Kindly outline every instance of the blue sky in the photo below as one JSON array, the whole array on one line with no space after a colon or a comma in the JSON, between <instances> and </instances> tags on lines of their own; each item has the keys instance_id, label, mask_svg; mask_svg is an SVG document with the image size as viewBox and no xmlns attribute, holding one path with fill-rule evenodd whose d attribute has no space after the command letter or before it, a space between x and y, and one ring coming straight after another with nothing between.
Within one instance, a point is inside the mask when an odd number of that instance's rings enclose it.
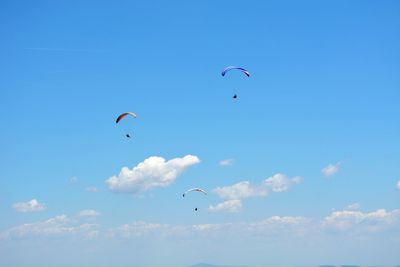
<instances>
[{"instance_id":1,"label":"blue sky","mask_svg":"<svg viewBox=\"0 0 400 267\"><path fill-rule=\"evenodd\" d=\"M0 106L1 112L0 151L0 266L186 266L199 262L259 266L300 266L330 263L335 264L399 265L400 229L400 138L399 109L400 61L400 5L397 1L215 1L87 1L3 1L0 5ZM251 78L233 70L222 78L220 71L228 65L243 66L251 72ZM194 193L184 200L181 193L191 187L202 187L208 192L207 196ZM137 113L138 119L127 118L116 126L115 118L126 110ZM132 169L141 164L139 169L119 176L122 167ZM118 186L113 188L108 181L114 175ZM134 136L130 139L125 137L126 132ZM230 159L224 167L219 163Z\"/></svg>"}]
</instances>

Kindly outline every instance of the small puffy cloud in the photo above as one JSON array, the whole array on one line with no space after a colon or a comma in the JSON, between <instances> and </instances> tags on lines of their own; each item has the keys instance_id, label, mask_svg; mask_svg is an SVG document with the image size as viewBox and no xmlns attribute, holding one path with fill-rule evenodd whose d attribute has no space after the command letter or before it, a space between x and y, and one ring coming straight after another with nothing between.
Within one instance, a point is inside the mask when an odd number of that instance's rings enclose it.
<instances>
[{"instance_id":1,"label":"small puffy cloud","mask_svg":"<svg viewBox=\"0 0 400 267\"><path fill-rule=\"evenodd\" d=\"M187 155L182 158L175 158L168 161L161 157L152 156L146 159L133 168L123 167L118 175L113 176L106 180L107 183L110 190L115 192L130 193L139 193L157 187L167 187L173 183L179 175L189 167L199 163L200 159L196 156L191 155Z\"/></svg>"},{"instance_id":2,"label":"small puffy cloud","mask_svg":"<svg viewBox=\"0 0 400 267\"><path fill-rule=\"evenodd\" d=\"M96 211L91 209L86 209L88 210L83 210L79 212L78 216L81 217L96 217L100 215L100 213Z\"/></svg>"},{"instance_id":3,"label":"small puffy cloud","mask_svg":"<svg viewBox=\"0 0 400 267\"><path fill-rule=\"evenodd\" d=\"M326 177L332 176L336 174L339 170L340 165L341 163L339 162L335 164L330 164L321 170L322 174Z\"/></svg>"},{"instance_id":4,"label":"small puffy cloud","mask_svg":"<svg viewBox=\"0 0 400 267\"><path fill-rule=\"evenodd\" d=\"M214 212L228 212L232 213L237 212L242 208L242 205L241 200L235 199L231 200L228 200L218 204L214 206L212 204L209 208L209 211Z\"/></svg>"},{"instance_id":5,"label":"small puffy cloud","mask_svg":"<svg viewBox=\"0 0 400 267\"><path fill-rule=\"evenodd\" d=\"M255 186L251 185L249 181L243 181L230 186L218 187L213 190L213 192L217 194L220 198L225 199L240 199L254 197L262 196L266 196L267 194L267 190L261 186Z\"/></svg>"},{"instance_id":6,"label":"small puffy cloud","mask_svg":"<svg viewBox=\"0 0 400 267\"><path fill-rule=\"evenodd\" d=\"M293 185L295 185L301 183L302 179L301 177L297 176L290 179L284 174L278 173L264 180L264 185L269 188L274 192L282 192L287 190Z\"/></svg>"},{"instance_id":7,"label":"small puffy cloud","mask_svg":"<svg viewBox=\"0 0 400 267\"><path fill-rule=\"evenodd\" d=\"M229 166L233 164L234 163L234 159L226 159L219 161L219 165L222 166Z\"/></svg>"},{"instance_id":8,"label":"small puffy cloud","mask_svg":"<svg viewBox=\"0 0 400 267\"><path fill-rule=\"evenodd\" d=\"M99 192L100 191L97 187L91 186L88 187L87 188L86 186L85 191L90 192Z\"/></svg>"},{"instance_id":9,"label":"small puffy cloud","mask_svg":"<svg viewBox=\"0 0 400 267\"><path fill-rule=\"evenodd\" d=\"M33 199L27 202L21 202L13 204L13 208L18 212L24 212L22 213L33 212L37 212L46 210L46 205L42 203L40 203L35 199Z\"/></svg>"},{"instance_id":10,"label":"small puffy cloud","mask_svg":"<svg viewBox=\"0 0 400 267\"><path fill-rule=\"evenodd\" d=\"M349 205L344 209L347 210L358 210L360 208L360 204L358 203L354 203Z\"/></svg>"},{"instance_id":11,"label":"small puffy cloud","mask_svg":"<svg viewBox=\"0 0 400 267\"><path fill-rule=\"evenodd\" d=\"M400 179L397 183L396 187L399 191L400 189Z\"/></svg>"},{"instance_id":12,"label":"small puffy cloud","mask_svg":"<svg viewBox=\"0 0 400 267\"><path fill-rule=\"evenodd\" d=\"M323 227L339 230L348 230L352 229L372 231L377 231L387 226L400 222L400 209L389 211L384 210L386 209L379 209L372 212L366 212L346 210L333 212L328 216L323 219L322 223Z\"/></svg>"}]
</instances>

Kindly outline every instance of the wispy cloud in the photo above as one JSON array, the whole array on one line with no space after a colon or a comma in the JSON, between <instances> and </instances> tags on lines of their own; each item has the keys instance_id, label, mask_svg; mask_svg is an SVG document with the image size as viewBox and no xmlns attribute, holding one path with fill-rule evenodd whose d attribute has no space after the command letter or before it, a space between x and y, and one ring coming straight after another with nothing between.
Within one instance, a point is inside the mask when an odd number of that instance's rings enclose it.
<instances>
[{"instance_id":1,"label":"wispy cloud","mask_svg":"<svg viewBox=\"0 0 400 267\"><path fill-rule=\"evenodd\" d=\"M160 237L163 232L170 232L172 235L173 226L166 224L150 223L142 221L137 221L130 224L124 224L120 226L108 230L107 236L113 238L136 238L147 235L151 235L157 233Z\"/></svg>"},{"instance_id":2,"label":"wispy cloud","mask_svg":"<svg viewBox=\"0 0 400 267\"><path fill-rule=\"evenodd\" d=\"M234 163L234 159L226 159L219 161L219 165L222 166L229 166L233 164Z\"/></svg>"},{"instance_id":3,"label":"wispy cloud","mask_svg":"<svg viewBox=\"0 0 400 267\"><path fill-rule=\"evenodd\" d=\"M80 181L80 179L76 176L72 176L74 177L69 178L69 182L71 185L75 185L79 187L78 188L82 189L88 192L98 192L100 191L97 187L93 186L84 186L84 181Z\"/></svg>"},{"instance_id":4,"label":"wispy cloud","mask_svg":"<svg viewBox=\"0 0 400 267\"><path fill-rule=\"evenodd\" d=\"M322 169L321 171L322 173L325 177L329 177L335 175L339 170L341 163L342 162L339 162L335 164L330 164Z\"/></svg>"},{"instance_id":5,"label":"wispy cloud","mask_svg":"<svg viewBox=\"0 0 400 267\"><path fill-rule=\"evenodd\" d=\"M74 176L70 178L69 179L69 183L72 184L77 184L79 181L78 177Z\"/></svg>"},{"instance_id":6,"label":"wispy cloud","mask_svg":"<svg viewBox=\"0 0 400 267\"><path fill-rule=\"evenodd\" d=\"M248 222L222 223L211 223L187 225L175 225L151 223L140 221L134 222L130 224L125 224L109 230L107 235L112 238L126 238L130 239L144 237L148 237L167 238L172 236L176 237L189 238L197 233L204 235L210 234L215 237L225 237L242 235L243 237L257 236L261 233L264 235L278 235L283 232L298 232L306 226L310 224L310 220L304 217L298 216L272 216L264 220Z\"/></svg>"},{"instance_id":7,"label":"wispy cloud","mask_svg":"<svg viewBox=\"0 0 400 267\"><path fill-rule=\"evenodd\" d=\"M225 199L241 199L253 197L266 196L268 191L264 188L265 187L252 185L249 181L244 181L228 186L214 188L213 192L216 193L220 198Z\"/></svg>"},{"instance_id":8,"label":"wispy cloud","mask_svg":"<svg viewBox=\"0 0 400 267\"><path fill-rule=\"evenodd\" d=\"M316 234L327 233L331 233L333 230L343 232L351 231L355 234L360 233L373 233L388 230L392 227L396 227L400 226L400 210L396 210L388 211L384 209L377 209L379 210L367 212L342 210L344 211L336 211L321 219L302 217L304 216L271 216L263 220L244 222L218 223L212 223L189 225L174 225L139 222L124 225L110 230L114 237L120 236L129 238L147 235L165 236L187 237L194 234L192 229L204 233L212 233L214 237L219 236L229 237L231 235L240 235L246 238L252 236L256 237L265 236L278 236L288 234L290 238L294 235L312 235L314 238Z\"/></svg>"},{"instance_id":9,"label":"wispy cloud","mask_svg":"<svg viewBox=\"0 0 400 267\"><path fill-rule=\"evenodd\" d=\"M98 216L101 214L95 210L91 209L85 209L87 210L83 210L79 212L78 216L81 217L89 217L93 218Z\"/></svg>"},{"instance_id":10,"label":"wispy cloud","mask_svg":"<svg viewBox=\"0 0 400 267\"><path fill-rule=\"evenodd\" d=\"M135 167L131 169L127 167L123 167L118 175L110 177L106 182L110 190L114 192L129 193L139 193L157 187L166 187L170 185L188 168L193 165L198 164L201 160L196 156L188 155L181 158L175 158L168 161L161 157L152 156L146 159Z\"/></svg>"},{"instance_id":11,"label":"wispy cloud","mask_svg":"<svg viewBox=\"0 0 400 267\"><path fill-rule=\"evenodd\" d=\"M18 212L24 212L22 213L33 212L37 212L46 210L46 208L47 208L45 204L41 203L38 202L37 199L32 199L32 200L25 202L21 202L13 204L13 208Z\"/></svg>"},{"instance_id":12,"label":"wispy cloud","mask_svg":"<svg viewBox=\"0 0 400 267\"><path fill-rule=\"evenodd\" d=\"M400 180L399 180L396 185L396 187L400 192Z\"/></svg>"},{"instance_id":13,"label":"wispy cloud","mask_svg":"<svg viewBox=\"0 0 400 267\"><path fill-rule=\"evenodd\" d=\"M209 206L209 208L208 210L212 212L228 212L232 213L237 212L242 208L242 204L241 200L235 199L231 200L228 200L220 203L214 206L213 205Z\"/></svg>"},{"instance_id":14,"label":"wispy cloud","mask_svg":"<svg viewBox=\"0 0 400 267\"><path fill-rule=\"evenodd\" d=\"M328 228L339 230L349 230L353 229L359 231L370 231L374 232L382 229L386 227L400 222L400 209L396 209L391 211L387 211L384 209L380 209L371 212L351 211L353 210L334 211L328 216L323 219L322 224L323 227Z\"/></svg>"},{"instance_id":15,"label":"wispy cloud","mask_svg":"<svg viewBox=\"0 0 400 267\"><path fill-rule=\"evenodd\" d=\"M94 224L80 223L67 217L66 215L59 215L44 221L40 221L32 223L26 223L19 226L13 227L5 231L0 234L0 239L14 239L35 238L58 237L75 236L79 236L83 237L92 238L98 235L98 225Z\"/></svg>"},{"instance_id":16,"label":"wispy cloud","mask_svg":"<svg viewBox=\"0 0 400 267\"><path fill-rule=\"evenodd\" d=\"M85 191L90 192L99 192L100 191L97 187L91 186L88 187L87 188L86 186Z\"/></svg>"},{"instance_id":17,"label":"wispy cloud","mask_svg":"<svg viewBox=\"0 0 400 267\"><path fill-rule=\"evenodd\" d=\"M346 206L345 210L356 210L360 209L360 204L358 203L354 203L352 204L351 204L347 206Z\"/></svg>"},{"instance_id":18,"label":"wispy cloud","mask_svg":"<svg viewBox=\"0 0 400 267\"><path fill-rule=\"evenodd\" d=\"M154 238L155 240L168 239L172 237L192 239L197 233L204 235L210 234L217 239L221 237L229 239L238 235L246 239L254 237L258 239L262 236L288 237L292 240L293 235L311 236L315 237L315 234L338 232L360 234L364 236L369 233L373 234L392 229L397 229L400 225L400 209L391 210L379 209L371 212L353 211L349 210L335 211L323 218L309 218L301 216L282 216L274 215L261 220L241 222L191 224L184 225L176 224L155 223L142 221L138 221L109 228L103 228L98 224L90 224L82 221L87 216L96 216L97 212L92 210L81 211L83 216L71 218L65 215L56 216L47 220L24 224L10 228L0 233L0 239L19 239L65 238L72 237L93 239L97 237L123 239ZM226 207L240 207L239 201L228 199ZM221 210L230 211L222 207Z\"/></svg>"}]
</instances>

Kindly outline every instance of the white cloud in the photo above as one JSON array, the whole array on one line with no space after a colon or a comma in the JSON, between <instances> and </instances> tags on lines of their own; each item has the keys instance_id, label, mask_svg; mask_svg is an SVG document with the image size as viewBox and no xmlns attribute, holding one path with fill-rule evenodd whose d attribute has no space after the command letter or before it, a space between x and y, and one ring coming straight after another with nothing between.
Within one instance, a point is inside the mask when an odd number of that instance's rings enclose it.
<instances>
[{"instance_id":1,"label":"white cloud","mask_svg":"<svg viewBox=\"0 0 400 267\"><path fill-rule=\"evenodd\" d=\"M359 211L352 211L348 210L338 211L333 212L328 216L323 219L322 224L324 227L329 228L340 230L347 230L355 228L359 230L375 231L380 230L385 227L400 222L400 209L389 211L384 210L386 209L379 209L372 212L366 213Z\"/></svg>"},{"instance_id":2,"label":"white cloud","mask_svg":"<svg viewBox=\"0 0 400 267\"><path fill-rule=\"evenodd\" d=\"M217 194L220 198L227 199L240 199L252 197L265 196L267 195L267 190L261 186L255 186L251 185L249 181L243 181L230 186L218 187L213 190L213 192Z\"/></svg>"},{"instance_id":3,"label":"white cloud","mask_svg":"<svg viewBox=\"0 0 400 267\"><path fill-rule=\"evenodd\" d=\"M65 215L60 215L44 221L23 224L19 226L13 227L6 231L0 234L0 238L5 239L18 239L32 237L38 238L49 237L57 237L64 236L77 235L85 237L92 238L97 235L98 231L97 229L98 225L83 223L85 224L80 224L75 221L70 219Z\"/></svg>"},{"instance_id":4,"label":"white cloud","mask_svg":"<svg viewBox=\"0 0 400 267\"><path fill-rule=\"evenodd\" d=\"M22 213L31 212L37 212L46 210L46 205L38 202L36 199L33 199L27 202L21 202L13 204L13 208L18 212L24 212Z\"/></svg>"},{"instance_id":5,"label":"white cloud","mask_svg":"<svg viewBox=\"0 0 400 267\"><path fill-rule=\"evenodd\" d=\"M396 187L399 191L400 189L400 179L397 183Z\"/></svg>"},{"instance_id":6,"label":"white cloud","mask_svg":"<svg viewBox=\"0 0 400 267\"><path fill-rule=\"evenodd\" d=\"M293 185L299 184L303 180L301 177L297 176L290 179L284 174L280 173L275 174L275 175L268 178L264 180L264 185L270 188L271 188L272 191L277 192L282 192L287 190Z\"/></svg>"},{"instance_id":7,"label":"white cloud","mask_svg":"<svg viewBox=\"0 0 400 267\"><path fill-rule=\"evenodd\" d=\"M295 225L303 223L309 220L304 217L298 216L272 216L270 217L262 222L262 223L267 224L271 224L290 225Z\"/></svg>"},{"instance_id":8,"label":"white cloud","mask_svg":"<svg viewBox=\"0 0 400 267\"><path fill-rule=\"evenodd\" d=\"M86 187L85 190L85 191L90 192L99 192L100 191L97 187L91 186L90 187Z\"/></svg>"},{"instance_id":9,"label":"white cloud","mask_svg":"<svg viewBox=\"0 0 400 267\"><path fill-rule=\"evenodd\" d=\"M341 162L339 162L335 164L330 164L321 170L322 174L327 177L332 176L338 172L340 167Z\"/></svg>"},{"instance_id":10,"label":"white cloud","mask_svg":"<svg viewBox=\"0 0 400 267\"><path fill-rule=\"evenodd\" d=\"M28 223L13 227L0 233L0 239L31 239L54 238L60 239L71 238L90 238L101 237L130 239L151 238L156 240L167 239L174 237L191 240L199 234L212 236L216 238L230 238L234 236L241 238L254 238L258 239L263 236L275 237L279 239L286 236L290 239L295 235L311 235L328 233L334 230L355 234L360 233L364 236L368 233L375 233L379 231L392 230L397 233L400 225L400 209L389 211L380 209L372 212L365 212L344 210L334 212L322 219L313 219L300 216L271 216L263 220L246 222L216 223L177 225L171 224L151 223L140 221L136 221L130 224L124 224L114 228L102 229L98 224L80 223L81 217L70 218L65 215L60 215L44 221ZM231 200L226 202L235 203Z\"/></svg>"},{"instance_id":11,"label":"white cloud","mask_svg":"<svg viewBox=\"0 0 400 267\"><path fill-rule=\"evenodd\" d=\"M274 192L282 192L288 190L292 186L298 184L302 182L302 177L297 176L290 179L284 174L278 173L266 179L258 185L253 185L248 181L244 181L228 186L214 188L213 192L223 199L234 200L238 200L253 197L263 197L268 195L268 189ZM238 206L235 208L228 208L234 204L239 205L239 202L224 202L214 206L210 206L209 209L211 211L229 210L230 209L234 212L238 211L242 207L242 203L240 201L240 207Z\"/></svg>"},{"instance_id":12,"label":"white cloud","mask_svg":"<svg viewBox=\"0 0 400 267\"><path fill-rule=\"evenodd\" d=\"M349 205L344 209L347 210L358 210L360 208L360 204L358 203L354 203Z\"/></svg>"},{"instance_id":13,"label":"white cloud","mask_svg":"<svg viewBox=\"0 0 400 267\"><path fill-rule=\"evenodd\" d=\"M170 230L170 226L166 224L149 223L141 221L138 221L131 224L125 224L115 228L109 230L108 236L111 237L133 238L141 237L141 236L150 234L164 229L168 232Z\"/></svg>"},{"instance_id":14,"label":"white cloud","mask_svg":"<svg viewBox=\"0 0 400 267\"><path fill-rule=\"evenodd\" d=\"M161 187L165 187L171 185L181 173L187 169L187 168L200 162L199 157L191 155L187 155L182 158L175 158L168 161L161 157L152 156L146 159L142 162L132 169L125 167L122 168L119 175L110 177L106 182L110 190L115 192L134 193L138 193L143 192L152 188Z\"/></svg>"},{"instance_id":15,"label":"white cloud","mask_svg":"<svg viewBox=\"0 0 400 267\"><path fill-rule=\"evenodd\" d=\"M86 209L88 210L83 210L79 212L78 216L81 217L96 217L100 215L100 213L96 211L91 209Z\"/></svg>"},{"instance_id":16,"label":"white cloud","mask_svg":"<svg viewBox=\"0 0 400 267\"><path fill-rule=\"evenodd\" d=\"M194 229L198 231L211 231L220 229L222 225L220 224L197 224L192 226L193 228Z\"/></svg>"},{"instance_id":17,"label":"white cloud","mask_svg":"<svg viewBox=\"0 0 400 267\"><path fill-rule=\"evenodd\" d=\"M219 165L222 166L229 166L233 164L234 163L234 159L226 159L219 161Z\"/></svg>"},{"instance_id":18,"label":"white cloud","mask_svg":"<svg viewBox=\"0 0 400 267\"><path fill-rule=\"evenodd\" d=\"M304 217L300 216L272 216L262 221L261 221L249 223L248 226L250 228L254 228L273 227L283 227L301 225L308 223L310 220Z\"/></svg>"},{"instance_id":19,"label":"white cloud","mask_svg":"<svg viewBox=\"0 0 400 267\"><path fill-rule=\"evenodd\" d=\"M304 217L296 216L272 216L264 220L249 222L219 223L213 223L186 225L175 225L152 223L137 221L130 224L125 224L115 228L108 230L108 236L112 238L123 238L134 239L142 237L166 238L173 236L183 238L192 238L196 233L211 234L218 238L223 236L228 237L241 235L247 237L251 236L258 237L260 234L265 235L277 235L281 233L289 231L293 233L303 230L305 226L310 225L310 220ZM315 227L309 227L313 229Z\"/></svg>"},{"instance_id":20,"label":"white cloud","mask_svg":"<svg viewBox=\"0 0 400 267\"><path fill-rule=\"evenodd\" d=\"M209 208L209 211L214 212L229 212L233 213L234 212L238 212L242 207L242 205L241 200L235 199L231 200L228 200L218 204L214 206L211 205Z\"/></svg>"}]
</instances>

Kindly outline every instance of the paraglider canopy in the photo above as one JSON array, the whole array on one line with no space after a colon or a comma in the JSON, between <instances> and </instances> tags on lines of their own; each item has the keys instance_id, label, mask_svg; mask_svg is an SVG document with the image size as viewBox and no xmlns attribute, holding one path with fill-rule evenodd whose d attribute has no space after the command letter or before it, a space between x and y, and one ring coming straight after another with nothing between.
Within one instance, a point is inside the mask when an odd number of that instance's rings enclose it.
<instances>
[{"instance_id":1,"label":"paraglider canopy","mask_svg":"<svg viewBox=\"0 0 400 267\"><path fill-rule=\"evenodd\" d=\"M127 112L125 113L124 113L118 116L116 120L116 124L117 123L128 115L130 115L135 118L137 118L137 115L135 113L131 112Z\"/></svg>"},{"instance_id":2,"label":"paraglider canopy","mask_svg":"<svg viewBox=\"0 0 400 267\"><path fill-rule=\"evenodd\" d=\"M200 188L193 188L191 189L190 189L185 192L184 192L182 196L185 197L186 194L190 192L200 192L206 195L207 195L206 191Z\"/></svg>"},{"instance_id":3,"label":"paraglider canopy","mask_svg":"<svg viewBox=\"0 0 400 267\"><path fill-rule=\"evenodd\" d=\"M133 117L133 118L137 118L137 115L135 113L131 112L126 112L122 114L117 117L116 121L117 125L121 120L129 115ZM128 138L131 138L131 135L128 133L124 135Z\"/></svg>"},{"instance_id":4,"label":"paraglider canopy","mask_svg":"<svg viewBox=\"0 0 400 267\"><path fill-rule=\"evenodd\" d=\"M229 71L236 69L242 72L249 77L250 75L250 73L245 69L241 67L233 66L229 66L225 68L224 68L221 73L222 76L226 76L224 75Z\"/></svg>"}]
</instances>

